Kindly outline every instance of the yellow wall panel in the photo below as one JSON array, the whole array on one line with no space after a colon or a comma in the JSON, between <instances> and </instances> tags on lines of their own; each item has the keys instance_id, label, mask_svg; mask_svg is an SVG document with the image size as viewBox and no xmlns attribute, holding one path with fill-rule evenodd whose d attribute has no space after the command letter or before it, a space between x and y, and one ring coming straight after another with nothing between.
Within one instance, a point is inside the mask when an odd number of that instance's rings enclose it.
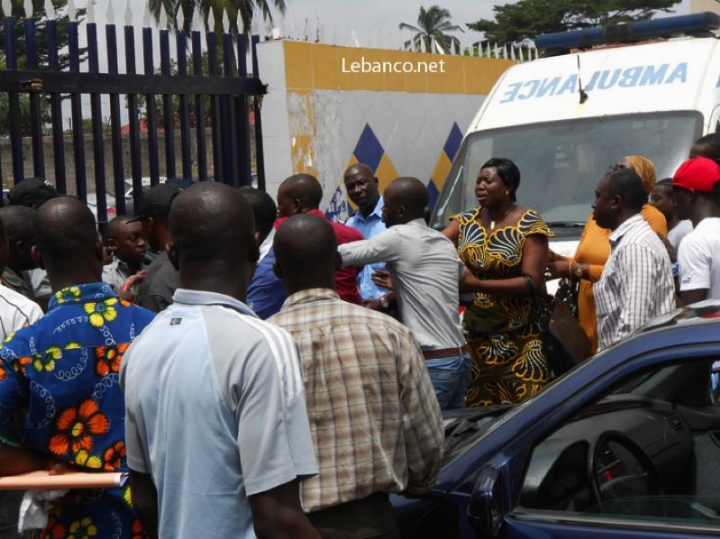
<instances>
[{"instance_id":1,"label":"yellow wall panel","mask_svg":"<svg viewBox=\"0 0 720 539\"><path fill-rule=\"evenodd\" d=\"M504 60L376 49L342 47L295 41L284 41L287 87L293 89L313 89L384 91L424 93L488 94L498 76L516 62L509 60Z\"/></svg>"},{"instance_id":2,"label":"yellow wall panel","mask_svg":"<svg viewBox=\"0 0 720 539\"><path fill-rule=\"evenodd\" d=\"M432 181L434 181L436 188L440 191L443 187L451 166L451 162L445 151L442 151L437 162L434 170L431 177Z\"/></svg>"},{"instance_id":3,"label":"yellow wall panel","mask_svg":"<svg viewBox=\"0 0 720 539\"><path fill-rule=\"evenodd\" d=\"M401 175L398 172L387 154L383 154L380 163L375 171L375 175L379 181L380 192L383 193L388 184Z\"/></svg>"}]
</instances>

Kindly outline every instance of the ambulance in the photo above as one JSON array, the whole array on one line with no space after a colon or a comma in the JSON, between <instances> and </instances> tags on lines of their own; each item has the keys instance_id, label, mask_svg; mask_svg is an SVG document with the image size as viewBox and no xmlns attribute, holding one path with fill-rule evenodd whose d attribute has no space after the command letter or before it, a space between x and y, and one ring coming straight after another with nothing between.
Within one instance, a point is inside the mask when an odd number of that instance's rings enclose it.
<instances>
[{"instance_id":1,"label":"ambulance","mask_svg":"<svg viewBox=\"0 0 720 539\"><path fill-rule=\"evenodd\" d=\"M537 46L546 50L586 50L559 54L516 65L507 70L492 89L470 126L456 155L431 219L431 225L442 230L451 215L476 206L475 183L481 165L492 157L507 157L517 164L521 173L521 182L517 193L518 203L539 210L557 235L550 248L561 254L572 255L591 210L595 187L609 167L627 155L638 154L650 158L657 167L658 179L672 176L679 164L687 158L691 143L702 135L718 130L720 123L720 42L712 33L720 24L720 17L709 12L595 29L538 36Z\"/></svg>"}]
</instances>

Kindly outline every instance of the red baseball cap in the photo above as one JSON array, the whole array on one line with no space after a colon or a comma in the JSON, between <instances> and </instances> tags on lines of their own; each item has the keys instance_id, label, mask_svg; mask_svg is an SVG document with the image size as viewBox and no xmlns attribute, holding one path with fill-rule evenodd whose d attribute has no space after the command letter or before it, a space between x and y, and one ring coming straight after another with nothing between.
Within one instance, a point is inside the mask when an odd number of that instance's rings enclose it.
<instances>
[{"instance_id":1,"label":"red baseball cap","mask_svg":"<svg viewBox=\"0 0 720 539\"><path fill-rule=\"evenodd\" d=\"M683 188L700 192L712 192L716 183L720 180L720 166L714 161L705 157L695 157L687 160L681 164L675 173L672 179L672 185Z\"/></svg>"}]
</instances>

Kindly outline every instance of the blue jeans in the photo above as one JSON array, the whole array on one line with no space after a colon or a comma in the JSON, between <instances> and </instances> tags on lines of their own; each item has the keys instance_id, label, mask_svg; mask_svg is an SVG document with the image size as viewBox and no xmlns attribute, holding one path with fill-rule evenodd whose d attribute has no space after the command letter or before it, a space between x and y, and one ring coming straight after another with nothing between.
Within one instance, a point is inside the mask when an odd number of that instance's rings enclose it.
<instances>
[{"instance_id":1,"label":"blue jeans","mask_svg":"<svg viewBox=\"0 0 720 539\"><path fill-rule=\"evenodd\" d=\"M471 367L471 358L469 354L459 356L455 355L425 361L441 410L464 408L468 382L470 377Z\"/></svg>"}]
</instances>

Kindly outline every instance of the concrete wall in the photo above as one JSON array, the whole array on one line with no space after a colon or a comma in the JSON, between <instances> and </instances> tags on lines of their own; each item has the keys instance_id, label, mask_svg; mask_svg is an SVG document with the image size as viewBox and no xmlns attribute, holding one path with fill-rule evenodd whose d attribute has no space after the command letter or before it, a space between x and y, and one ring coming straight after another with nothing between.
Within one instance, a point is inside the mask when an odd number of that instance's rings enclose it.
<instances>
[{"instance_id":1,"label":"concrete wall","mask_svg":"<svg viewBox=\"0 0 720 539\"><path fill-rule=\"evenodd\" d=\"M357 162L367 163L375 170L382 189L399 175L415 176L428 183L432 205L443 185L452 159L472 118L497 79L514 61L415 53L411 52L341 47L293 41L272 41L259 44L260 78L269 85L262 110L267 191L274 196L280 183L292 173L307 172L317 176L324 188L324 208L330 216L346 217L348 209L341 175L348 166Z\"/></svg>"}]
</instances>

